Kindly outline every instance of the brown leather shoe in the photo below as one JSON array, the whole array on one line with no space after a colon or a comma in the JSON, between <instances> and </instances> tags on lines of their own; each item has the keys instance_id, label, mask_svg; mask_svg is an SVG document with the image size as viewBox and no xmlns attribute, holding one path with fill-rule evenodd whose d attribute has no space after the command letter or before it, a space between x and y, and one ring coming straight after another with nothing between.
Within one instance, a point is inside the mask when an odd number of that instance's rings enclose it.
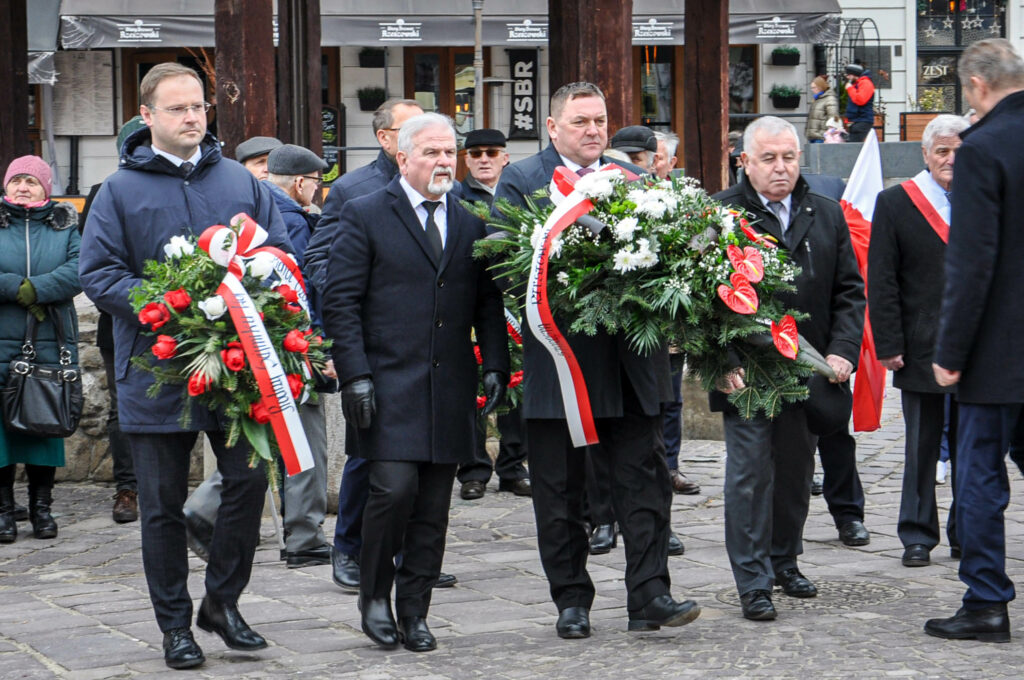
<instances>
[{"instance_id":1,"label":"brown leather shoe","mask_svg":"<svg viewBox=\"0 0 1024 680\"><path fill-rule=\"evenodd\" d=\"M137 492L129 489L122 489L117 491L114 497L114 503L112 511L112 518L117 523L127 523L136 521L138 518L138 511Z\"/></svg>"},{"instance_id":2,"label":"brown leather shoe","mask_svg":"<svg viewBox=\"0 0 1024 680\"><path fill-rule=\"evenodd\" d=\"M685 495L695 495L700 493L701 489L700 485L687 479L686 476L677 470L670 470L670 476L672 488L675 493Z\"/></svg>"}]
</instances>

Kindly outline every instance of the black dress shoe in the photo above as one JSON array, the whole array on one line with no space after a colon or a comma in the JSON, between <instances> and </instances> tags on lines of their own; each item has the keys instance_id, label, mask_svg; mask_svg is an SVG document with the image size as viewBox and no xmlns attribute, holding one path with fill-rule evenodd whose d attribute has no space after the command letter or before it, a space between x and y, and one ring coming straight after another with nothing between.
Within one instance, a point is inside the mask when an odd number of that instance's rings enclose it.
<instances>
[{"instance_id":1,"label":"black dress shoe","mask_svg":"<svg viewBox=\"0 0 1024 680\"><path fill-rule=\"evenodd\" d=\"M455 575L441 572L433 587L436 588L450 588L454 586L459 582Z\"/></svg>"},{"instance_id":2,"label":"black dress shoe","mask_svg":"<svg viewBox=\"0 0 1024 680\"><path fill-rule=\"evenodd\" d=\"M675 601L670 595L664 594L654 598L638 611L629 611L628 631L657 631L661 626L672 627L680 626L690 623L700 615L701 608L694 600Z\"/></svg>"},{"instance_id":3,"label":"black dress shoe","mask_svg":"<svg viewBox=\"0 0 1024 680\"><path fill-rule=\"evenodd\" d=\"M461 484L460 497L464 500L474 500L482 498L485 494L486 485L483 481L475 480L471 480Z\"/></svg>"},{"instance_id":4,"label":"black dress shoe","mask_svg":"<svg viewBox=\"0 0 1024 680\"><path fill-rule=\"evenodd\" d=\"M297 568L309 566L325 565L331 563L332 557L332 547L326 543L310 549L286 553L286 564L288 568Z\"/></svg>"},{"instance_id":5,"label":"black dress shoe","mask_svg":"<svg viewBox=\"0 0 1024 680\"><path fill-rule=\"evenodd\" d=\"M205 658L201 649L195 641L190 628L175 628L164 633L163 640L163 647L166 665L173 669L184 669L196 667L204 663Z\"/></svg>"},{"instance_id":6,"label":"black dress shoe","mask_svg":"<svg viewBox=\"0 0 1024 680\"><path fill-rule=\"evenodd\" d=\"M356 559L339 551L332 549L331 559L332 567L332 578L336 585L344 590L354 592L358 592L360 583L360 567Z\"/></svg>"},{"instance_id":7,"label":"black dress shoe","mask_svg":"<svg viewBox=\"0 0 1024 680\"><path fill-rule=\"evenodd\" d=\"M532 488L529 478L522 478L513 480L499 480L499 491L506 492L511 492L515 495L520 496L532 496Z\"/></svg>"},{"instance_id":8,"label":"black dress shoe","mask_svg":"<svg viewBox=\"0 0 1024 680\"><path fill-rule=\"evenodd\" d=\"M203 561L209 561L210 546L212 542L214 526L198 515L186 508L184 512L187 546Z\"/></svg>"},{"instance_id":9,"label":"black dress shoe","mask_svg":"<svg viewBox=\"0 0 1024 680\"><path fill-rule=\"evenodd\" d=\"M850 546L862 546L870 543L870 534L861 520L852 520L842 525L839 530L839 537L843 544Z\"/></svg>"},{"instance_id":10,"label":"black dress shoe","mask_svg":"<svg viewBox=\"0 0 1024 680\"><path fill-rule=\"evenodd\" d=\"M564 608L559 614L556 626L556 630L559 637L565 639L581 639L590 637L591 631L589 616L589 609L581 606Z\"/></svg>"},{"instance_id":11,"label":"black dress shoe","mask_svg":"<svg viewBox=\"0 0 1024 680\"><path fill-rule=\"evenodd\" d=\"M776 577L777 585L781 586L785 594L792 597L805 598L811 598L817 596L817 588L812 582L800 573L799 569L795 567L782 570Z\"/></svg>"},{"instance_id":12,"label":"black dress shoe","mask_svg":"<svg viewBox=\"0 0 1024 680\"><path fill-rule=\"evenodd\" d=\"M1006 603L997 603L981 609L968 610L962 606L952 618L928 620L925 625L925 632L933 636L948 639L976 639L983 642L1009 642L1011 637Z\"/></svg>"},{"instance_id":13,"label":"black dress shoe","mask_svg":"<svg viewBox=\"0 0 1024 680\"><path fill-rule=\"evenodd\" d=\"M390 600L386 598L377 599L360 600L361 626L364 633L377 644L388 649L393 649L397 647L400 641L399 631L391 610Z\"/></svg>"},{"instance_id":14,"label":"black dress shoe","mask_svg":"<svg viewBox=\"0 0 1024 680\"><path fill-rule=\"evenodd\" d=\"M266 648L267 644L264 638L249 627L234 604L220 603L207 596L201 604L195 624L202 630L219 635L230 649L242 651L253 651Z\"/></svg>"},{"instance_id":15,"label":"black dress shoe","mask_svg":"<svg viewBox=\"0 0 1024 680\"><path fill-rule=\"evenodd\" d=\"M684 495L695 495L700 493L701 489L699 484L691 481L682 473L677 470L670 470L670 480L672 489L674 493Z\"/></svg>"},{"instance_id":16,"label":"black dress shoe","mask_svg":"<svg viewBox=\"0 0 1024 680\"><path fill-rule=\"evenodd\" d=\"M769 620L773 620L777 618L777 612L772 602L770 592L766 590L754 590L743 594L740 597L743 615L746 619L764 621Z\"/></svg>"},{"instance_id":17,"label":"black dress shoe","mask_svg":"<svg viewBox=\"0 0 1024 680\"><path fill-rule=\"evenodd\" d=\"M902 557L902 564L906 567L921 567L930 565L930 551L925 545L919 544L914 544L906 547Z\"/></svg>"},{"instance_id":18,"label":"black dress shoe","mask_svg":"<svg viewBox=\"0 0 1024 680\"><path fill-rule=\"evenodd\" d=\"M617 536L614 528L614 524L601 524L594 527L591 533L589 545L589 551L591 555L597 555L609 553L617 544Z\"/></svg>"},{"instance_id":19,"label":"black dress shoe","mask_svg":"<svg viewBox=\"0 0 1024 680\"><path fill-rule=\"evenodd\" d=\"M668 542L668 556L676 556L683 555L685 551L685 548L681 540L675 533L670 531L670 534Z\"/></svg>"},{"instance_id":20,"label":"black dress shoe","mask_svg":"<svg viewBox=\"0 0 1024 680\"><path fill-rule=\"evenodd\" d=\"M416 616L401 617L400 622L403 645L406 649L415 652L434 651L437 647L436 639L428 628L424 617Z\"/></svg>"}]
</instances>

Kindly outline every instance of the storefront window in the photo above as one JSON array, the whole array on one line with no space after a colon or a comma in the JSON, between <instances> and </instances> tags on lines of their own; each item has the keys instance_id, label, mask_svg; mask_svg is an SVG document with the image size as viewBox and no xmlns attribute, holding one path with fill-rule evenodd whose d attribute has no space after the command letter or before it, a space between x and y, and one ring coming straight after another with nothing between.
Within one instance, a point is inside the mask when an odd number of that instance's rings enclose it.
<instances>
[{"instance_id":1,"label":"storefront window","mask_svg":"<svg viewBox=\"0 0 1024 680\"><path fill-rule=\"evenodd\" d=\"M729 114L750 113L756 112L756 100L755 93L757 93L755 47L751 45L729 47L729 82L728 86L729 108ZM730 129L743 129L750 120L741 119L734 122L730 119Z\"/></svg>"},{"instance_id":2,"label":"storefront window","mask_svg":"<svg viewBox=\"0 0 1024 680\"><path fill-rule=\"evenodd\" d=\"M640 81L640 107L642 124L655 129L670 129L672 120L673 86L672 70L673 64L673 48L668 46L649 45L641 47Z\"/></svg>"},{"instance_id":3,"label":"storefront window","mask_svg":"<svg viewBox=\"0 0 1024 680\"><path fill-rule=\"evenodd\" d=\"M473 49L466 47L438 48L417 48L405 48L406 70L406 96L419 102L424 111L439 112L451 116L455 123L458 141L462 141L466 133L479 127L486 127L486 122L477 123L474 119L475 73L473 63ZM485 74L488 54L485 49Z\"/></svg>"}]
</instances>

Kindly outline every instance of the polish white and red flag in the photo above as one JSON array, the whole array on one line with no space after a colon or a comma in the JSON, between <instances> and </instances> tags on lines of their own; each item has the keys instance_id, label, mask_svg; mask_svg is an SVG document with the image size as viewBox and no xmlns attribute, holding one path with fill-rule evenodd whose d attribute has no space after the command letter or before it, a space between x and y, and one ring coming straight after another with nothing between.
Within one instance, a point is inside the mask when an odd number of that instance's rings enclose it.
<instances>
[{"instance_id":1,"label":"polish white and red flag","mask_svg":"<svg viewBox=\"0 0 1024 680\"><path fill-rule=\"evenodd\" d=\"M842 197L841 204L850 232L852 245L856 256L860 273L865 282L866 293L868 249L871 232L871 225L877 194L883 190L883 179L879 143L873 130L865 140ZM853 418L855 431L872 431L880 428L880 419L886 379L886 370L876 358L872 331L866 307L864 329L853 395Z\"/></svg>"}]
</instances>

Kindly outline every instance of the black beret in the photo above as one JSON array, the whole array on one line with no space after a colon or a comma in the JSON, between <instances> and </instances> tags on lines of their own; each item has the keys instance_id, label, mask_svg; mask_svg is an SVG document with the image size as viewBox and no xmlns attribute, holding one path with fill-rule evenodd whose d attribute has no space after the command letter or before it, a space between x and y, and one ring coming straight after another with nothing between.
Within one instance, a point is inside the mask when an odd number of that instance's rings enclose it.
<instances>
[{"instance_id":1,"label":"black beret","mask_svg":"<svg viewBox=\"0 0 1024 680\"><path fill-rule=\"evenodd\" d=\"M855 63L850 63L845 66L845 73L850 75L859 76L863 75L865 70L863 66Z\"/></svg>"},{"instance_id":2,"label":"black beret","mask_svg":"<svg viewBox=\"0 0 1024 680\"><path fill-rule=\"evenodd\" d=\"M467 133L464 144L464 148L469 148L479 146L495 146L506 147L507 143L506 138L501 131L494 129L476 129Z\"/></svg>"},{"instance_id":3,"label":"black beret","mask_svg":"<svg viewBox=\"0 0 1024 680\"><path fill-rule=\"evenodd\" d=\"M326 170L329 166L324 160L311 151L303 147L290 144L284 144L270 152L267 165L268 172L278 175L303 175L307 173Z\"/></svg>"},{"instance_id":4,"label":"black beret","mask_svg":"<svg viewBox=\"0 0 1024 680\"><path fill-rule=\"evenodd\" d=\"M255 136L244 141L237 146L235 150L235 157L238 162L243 163L249 159L266 154L281 146L282 142L276 138L263 136Z\"/></svg>"},{"instance_id":5,"label":"black beret","mask_svg":"<svg viewBox=\"0 0 1024 680\"><path fill-rule=\"evenodd\" d=\"M630 153L645 151L657 152L657 140L653 131L645 126L635 125L622 128L612 137L610 144L611 148Z\"/></svg>"}]
</instances>

